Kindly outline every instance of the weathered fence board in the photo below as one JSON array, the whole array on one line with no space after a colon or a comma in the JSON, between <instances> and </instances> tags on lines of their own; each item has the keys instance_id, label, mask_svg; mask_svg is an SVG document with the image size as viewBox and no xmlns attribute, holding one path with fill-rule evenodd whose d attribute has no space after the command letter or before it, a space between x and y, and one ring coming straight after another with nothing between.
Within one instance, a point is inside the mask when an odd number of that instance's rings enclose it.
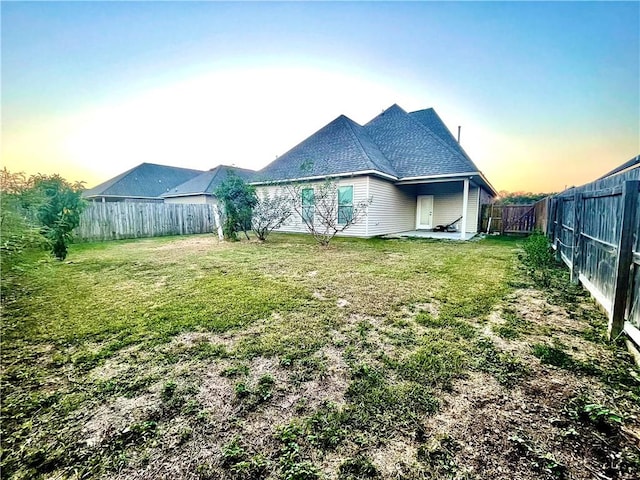
<instances>
[{"instance_id":1,"label":"weathered fence board","mask_svg":"<svg viewBox=\"0 0 640 480\"><path fill-rule=\"evenodd\" d=\"M549 205L549 218L547 230L558 258L563 260L571 269L573 281L580 281L609 314L609 336L616 337L623 331L631 338L638 338L640 326L640 194L640 168L636 167L626 172L598 180L593 183L573 188L551 198Z\"/></svg>"},{"instance_id":2,"label":"weathered fence board","mask_svg":"<svg viewBox=\"0 0 640 480\"><path fill-rule=\"evenodd\" d=\"M93 202L82 213L79 226L74 232L77 239L84 241L105 240L173 235L205 233L211 233L216 231L217 206L207 204L173 204L142 202Z\"/></svg>"},{"instance_id":3,"label":"weathered fence board","mask_svg":"<svg viewBox=\"0 0 640 480\"><path fill-rule=\"evenodd\" d=\"M549 203L550 197L546 197L534 203L534 230L542 232L546 232L548 223L548 217Z\"/></svg>"},{"instance_id":4,"label":"weathered fence board","mask_svg":"<svg viewBox=\"0 0 640 480\"><path fill-rule=\"evenodd\" d=\"M536 224L535 213L535 205L484 205L482 209L481 222L481 230L484 232L499 232L502 234L516 233L517 234L527 234L533 232Z\"/></svg>"}]
</instances>

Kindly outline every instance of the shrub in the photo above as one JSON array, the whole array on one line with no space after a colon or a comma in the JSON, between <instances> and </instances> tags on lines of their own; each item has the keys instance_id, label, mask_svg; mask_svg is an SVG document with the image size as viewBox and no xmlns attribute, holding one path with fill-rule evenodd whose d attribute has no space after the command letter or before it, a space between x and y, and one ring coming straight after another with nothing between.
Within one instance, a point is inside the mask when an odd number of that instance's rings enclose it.
<instances>
[{"instance_id":1,"label":"shrub","mask_svg":"<svg viewBox=\"0 0 640 480\"><path fill-rule=\"evenodd\" d=\"M243 232L248 239L247 231L251 229L251 225L252 211L257 202L257 199L254 187L246 184L239 176L232 172L228 172L228 176L215 191L217 198L222 202L223 208L224 219L222 228L224 237L228 240L237 241L237 232Z\"/></svg>"},{"instance_id":2,"label":"shrub","mask_svg":"<svg viewBox=\"0 0 640 480\"><path fill-rule=\"evenodd\" d=\"M265 241L270 232L282 226L287 219L291 216L293 212L290 199L287 195L278 194L270 195L266 193L257 198L257 202L254 207L251 221L252 229L260 241Z\"/></svg>"},{"instance_id":3,"label":"shrub","mask_svg":"<svg viewBox=\"0 0 640 480\"><path fill-rule=\"evenodd\" d=\"M59 175L36 175L26 178L23 173L12 174L4 168L0 176L3 195L1 220L2 228L2 252L11 256L19 256L26 248L48 246L56 258L62 260L66 258L68 245L72 239L72 231L79 225L80 215L85 205L81 197L82 183L71 184ZM39 239L37 233L43 234Z\"/></svg>"},{"instance_id":4,"label":"shrub","mask_svg":"<svg viewBox=\"0 0 640 480\"><path fill-rule=\"evenodd\" d=\"M537 230L525 240L523 244L523 248L525 255L522 260L527 265L536 269L549 268L555 266L555 261L552 249L546 236Z\"/></svg>"},{"instance_id":5,"label":"shrub","mask_svg":"<svg viewBox=\"0 0 640 480\"><path fill-rule=\"evenodd\" d=\"M525 240L522 246L524 254L520 257L522 262L527 268L534 280L546 287L550 285L551 281L552 271L555 268L556 264L552 249L546 236L540 232L536 232Z\"/></svg>"},{"instance_id":6,"label":"shrub","mask_svg":"<svg viewBox=\"0 0 640 480\"><path fill-rule=\"evenodd\" d=\"M72 185L58 175L37 178L34 183L34 189L41 200L37 209L37 217L42 227L42 232L51 243L51 251L57 259L64 260L67 255L68 245L72 239L72 231L79 225L81 212L84 208L85 204L81 197L81 185Z\"/></svg>"}]
</instances>

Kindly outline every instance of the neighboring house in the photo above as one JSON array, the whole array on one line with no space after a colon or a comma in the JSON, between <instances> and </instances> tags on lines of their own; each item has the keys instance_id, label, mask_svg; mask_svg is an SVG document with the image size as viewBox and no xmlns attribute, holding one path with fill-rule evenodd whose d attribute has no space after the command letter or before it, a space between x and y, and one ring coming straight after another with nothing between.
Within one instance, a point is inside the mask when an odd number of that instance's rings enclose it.
<instances>
[{"instance_id":1,"label":"neighboring house","mask_svg":"<svg viewBox=\"0 0 640 480\"><path fill-rule=\"evenodd\" d=\"M459 220L455 225L462 237L477 232L482 206L498 194L465 152L432 108L408 113L395 104L363 126L342 115L256 173L252 183L261 192L277 192L293 182L304 182L307 188L304 200L307 212L313 212L313 196L308 189L328 178L334 178L341 188L341 204L347 207L371 200L366 217L345 231L346 235L368 237L422 229L427 230ZM279 230L305 232L306 228L300 216L295 216Z\"/></svg>"},{"instance_id":2,"label":"neighboring house","mask_svg":"<svg viewBox=\"0 0 640 480\"><path fill-rule=\"evenodd\" d=\"M163 202L162 194L191 179L206 172L195 170L147 163L143 163L93 188L83 191L83 197L89 200L104 202L118 202L122 201L133 202Z\"/></svg>"},{"instance_id":3,"label":"neighboring house","mask_svg":"<svg viewBox=\"0 0 640 480\"><path fill-rule=\"evenodd\" d=\"M215 191L222 182L227 178L229 174L235 174L247 182L255 173L255 171L231 166L220 165L191 179L162 194L165 203L217 204L217 200L215 196Z\"/></svg>"}]
</instances>

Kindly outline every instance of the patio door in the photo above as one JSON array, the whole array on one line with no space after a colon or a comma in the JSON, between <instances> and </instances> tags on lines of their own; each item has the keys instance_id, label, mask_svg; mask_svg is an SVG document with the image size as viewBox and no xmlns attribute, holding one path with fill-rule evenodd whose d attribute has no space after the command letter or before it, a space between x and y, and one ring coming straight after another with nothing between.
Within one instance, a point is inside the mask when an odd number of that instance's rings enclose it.
<instances>
[{"instance_id":1,"label":"patio door","mask_svg":"<svg viewBox=\"0 0 640 480\"><path fill-rule=\"evenodd\" d=\"M418 195L417 198L416 227L416 229L429 229L433 228L433 195Z\"/></svg>"}]
</instances>

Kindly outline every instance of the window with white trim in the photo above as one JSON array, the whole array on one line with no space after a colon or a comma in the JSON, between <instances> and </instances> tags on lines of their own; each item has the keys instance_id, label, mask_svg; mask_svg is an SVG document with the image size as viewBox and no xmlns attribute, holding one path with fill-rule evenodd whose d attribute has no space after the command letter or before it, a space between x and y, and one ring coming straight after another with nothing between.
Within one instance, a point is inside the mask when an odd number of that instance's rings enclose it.
<instances>
[{"instance_id":1,"label":"window with white trim","mask_svg":"<svg viewBox=\"0 0 640 480\"><path fill-rule=\"evenodd\" d=\"M315 196L313 188L304 188L301 193L302 197L302 220L309 224L313 224L315 213Z\"/></svg>"},{"instance_id":2,"label":"window with white trim","mask_svg":"<svg viewBox=\"0 0 640 480\"><path fill-rule=\"evenodd\" d=\"M338 189L338 224L344 225L352 221L353 217L353 186L339 186Z\"/></svg>"}]
</instances>

